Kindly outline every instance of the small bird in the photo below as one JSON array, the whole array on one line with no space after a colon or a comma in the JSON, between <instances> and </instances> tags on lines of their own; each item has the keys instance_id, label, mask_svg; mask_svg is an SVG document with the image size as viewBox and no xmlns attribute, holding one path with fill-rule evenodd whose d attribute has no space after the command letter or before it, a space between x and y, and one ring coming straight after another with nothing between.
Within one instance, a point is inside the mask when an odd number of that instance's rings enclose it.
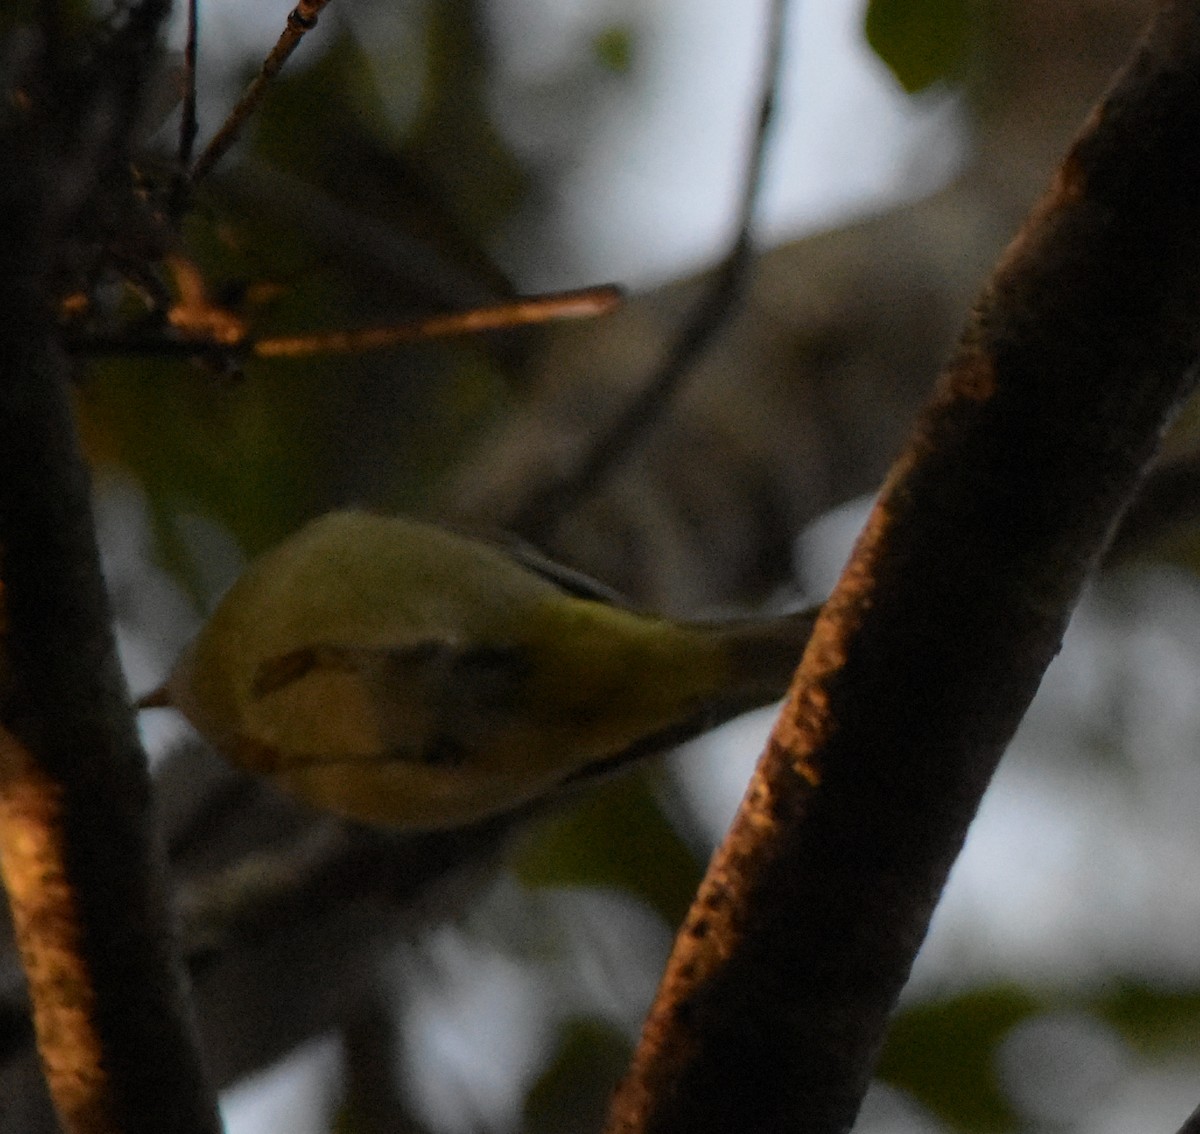
<instances>
[{"instance_id":1,"label":"small bird","mask_svg":"<svg viewBox=\"0 0 1200 1134\"><path fill-rule=\"evenodd\" d=\"M165 684L139 701L140 707L174 706L219 752L303 800L355 819L396 829L427 830L466 824L553 792L558 786L665 749L742 712L783 697L813 626L815 609L768 618L688 623L635 612L587 578L517 549L473 539L422 521L341 510L317 519L249 565L178 660Z\"/></svg>"}]
</instances>

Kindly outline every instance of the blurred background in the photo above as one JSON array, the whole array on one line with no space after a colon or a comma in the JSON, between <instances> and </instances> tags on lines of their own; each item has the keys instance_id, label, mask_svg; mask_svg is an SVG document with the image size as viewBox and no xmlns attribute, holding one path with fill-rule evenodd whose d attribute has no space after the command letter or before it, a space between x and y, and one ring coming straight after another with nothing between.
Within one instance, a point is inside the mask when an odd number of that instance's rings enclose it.
<instances>
[{"instance_id":1,"label":"blurred background","mask_svg":"<svg viewBox=\"0 0 1200 1134\"><path fill-rule=\"evenodd\" d=\"M79 383L79 419L97 478L102 539L132 689L152 687L244 561L324 509L353 504L432 515L481 531L514 530L644 605L685 616L823 598L980 284L1138 32L1147 0L830 0L791 4L754 237L759 256L687 381L640 422L628 452L566 507L547 494L602 443L622 407L657 376L735 234L766 56L768 5L664 0L337 0L324 11L233 153L198 193L179 253L200 270L210 298L272 335L400 321L522 294L618 281L631 292L620 311L594 320L338 357L246 361L243 368L124 356L92 364ZM594 1131L634 1042L683 909L739 799L772 715L743 717L650 770L603 786L518 832L504 829L447 852L368 843L364 852L413 882L361 885L365 870L320 874L341 833L227 771L180 724L157 712L143 722L160 773L167 835L181 884L200 1007L230 1131ZM857 1129L864 1132L1175 1130L1200 1099L1200 763L1200 594L1195 537L1175 529L1136 547L1096 580L984 805L919 960ZM200 138L215 129L281 29L287 8L200 0ZM4 1129L44 1128L27 1059L10 1057L0 1104ZM269 883L293 862L318 863L319 897L281 917ZM177 118L169 92L146 147L170 154ZM1186 415L1167 448L1189 455L1196 426Z\"/></svg>"}]
</instances>

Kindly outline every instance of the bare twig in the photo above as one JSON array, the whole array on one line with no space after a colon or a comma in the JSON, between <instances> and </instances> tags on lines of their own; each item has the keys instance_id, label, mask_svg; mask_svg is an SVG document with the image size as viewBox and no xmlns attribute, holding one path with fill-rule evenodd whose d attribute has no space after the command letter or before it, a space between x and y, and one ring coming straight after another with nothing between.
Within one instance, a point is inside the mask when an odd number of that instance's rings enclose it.
<instances>
[{"instance_id":1,"label":"bare twig","mask_svg":"<svg viewBox=\"0 0 1200 1134\"><path fill-rule=\"evenodd\" d=\"M280 71L307 32L315 27L320 13L329 0L301 0L288 15L285 28L255 77L218 131L209 142L191 169L191 183L196 185L206 176L234 143L245 123L258 105L265 93L268 85Z\"/></svg>"},{"instance_id":2,"label":"bare twig","mask_svg":"<svg viewBox=\"0 0 1200 1134\"><path fill-rule=\"evenodd\" d=\"M302 335L252 338L242 317L210 303L198 292L171 310L171 322L195 337L167 338L160 336L88 336L66 344L71 353L86 357L121 355L173 358L221 357L293 358L335 353L359 353L413 343L509 329L556 320L597 317L614 309L622 299L622 291L614 285L600 285L590 288L526 297L508 302L424 317L415 321L379 327L319 332Z\"/></svg>"},{"instance_id":3,"label":"bare twig","mask_svg":"<svg viewBox=\"0 0 1200 1134\"><path fill-rule=\"evenodd\" d=\"M548 541L560 520L590 495L664 416L672 400L712 340L736 310L753 256L753 223L765 166L767 148L780 80L787 0L769 0L765 56L751 147L746 166L733 240L710 283L654 374L567 475L534 495L514 518L512 527L536 543Z\"/></svg>"},{"instance_id":4,"label":"bare twig","mask_svg":"<svg viewBox=\"0 0 1200 1134\"><path fill-rule=\"evenodd\" d=\"M1200 209L1194 188L1200 173L1200 4L1166 2L1132 62L1067 156L1050 190L1001 260L907 449L889 476L843 575L820 617L790 695L739 811L681 931L631 1070L614 1103L608 1131L845 1131L852 1125L890 1014L990 775L1055 653L1084 580L1182 399L1192 391L1200 345Z\"/></svg>"},{"instance_id":5,"label":"bare twig","mask_svg":"<svg viewBox=\"0 0 1200 1134\"><path fill-rule=\"evenodd\" d=\"M621 302L621 290L613 285L602 285L585 289L530 297L464 311L430 316L413 322L389 326L266 338L255 341L251 349L255 357L301 357L317 354L352 353L389 348L407 343L508 329L556 320L596 317L612 310Z\"/></svg>"},{"instance_id":6,"label":"bare twig","mask_svg":"<svg viewBox=\"0 0 1200 1134\"><path fill-rule=\"evenodd\" d=\"M198 0L187 0L187 33L184 52L184 95L182 100L178 160L180 170L186 170L191 163L193 150L198 130L197 111Z\"/></svg>"}]
</instances>

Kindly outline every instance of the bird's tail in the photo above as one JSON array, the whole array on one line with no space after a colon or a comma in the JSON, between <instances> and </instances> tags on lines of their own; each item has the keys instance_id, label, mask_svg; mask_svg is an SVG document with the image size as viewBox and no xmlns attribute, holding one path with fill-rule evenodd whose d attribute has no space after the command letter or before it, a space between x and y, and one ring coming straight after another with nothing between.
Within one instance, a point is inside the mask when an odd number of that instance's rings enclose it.
<instances>
[{"instance_id":1,"label":"bird's tail","mask_svg":"<svg viewBox=\"0 0 1200 1134\"><path fill-rule=\"evenodd\" d=\"M784 697L812 632L820 606L782 615L711 624L712 631L724 640L730 667L730 692L747 705L765 704Z\"/></svg>"}]
</instances>

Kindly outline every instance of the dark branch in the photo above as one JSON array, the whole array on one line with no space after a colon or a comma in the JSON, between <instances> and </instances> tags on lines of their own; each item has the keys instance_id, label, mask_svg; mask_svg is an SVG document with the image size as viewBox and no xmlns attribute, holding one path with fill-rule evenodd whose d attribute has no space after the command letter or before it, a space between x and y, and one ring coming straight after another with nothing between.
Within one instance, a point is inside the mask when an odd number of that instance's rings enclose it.
<instances>
[{"instance_id":1,"label":"dark branch","mask_svg":"<svg viewBox=\"0 0 1200 1134\"><path fill-rule=\"evenodd\" d=\"M56 888L56 909L72 922L50 927L28 918L22 944L41 1052L60 1117L70 1130L211 1134L220 1124L201 1066L181 968L173 954L166 885L150 822L148 775L118 667L94 538L87 474L76 445L66 362L54 348L46 282L66 244L95 219L88 212L124 153L131 127L120 115L136 116L140 87L166 4L155 1L130 8L125 27L106 44L101 66L68 70L68 60L48 64L45 77L71 91L71 100L0 109L0 305L0 568L5 618L0 682L0 723L7 734L0 769L7 881L21 880L18 859L28 851L8 824L34 822L49 859L40 859ZM67 1020L98 1039L100 1054L85 1097L71 1093L71 1066L59 1063L64 1037L43 1024ZM60 999L67 988L56 970L63 946L76 950L69 960L86 989L74 1005Z\"/></svg>"},{"instance_id":2,"label":"dark branch","mask_svg":"<svg viewBox=\"0 0 1200 1134\"><path fill-rule=\"evenodd\" d=\"M187 0L187 35L184 53L184 77L185 87L181 110L178 162L181 170L186 170L191 163L193 150L198 130L197 115L198 12L198 0Z\"/></svg>"},{"instance_id":3,"label":"dark branch","mask_svg":"<svg viewBox=\"0 0 1200 1134\"><path fill-rule=\"evenodd\" d=\"M1082 584L1182 399L1192 390L1200 333L1200 5L1170 2L995 271L930 404L887 482L841 580L822 612L787 703L726 842L718 851L680 935L630 1073L617 1097L608 1130L615 1131L846 1131L856 1115L885 1027L982 794L1062 637Z\"/></svg>"},{"instance_id":4,"label":"dark branch","mask_svg":"<svg viewBox=\"0 0 1200 1134\"><path fill-rule=\"evenodd\" d=\"M317 355L358 353L395 348L406 344L503 331L551 321L600 317L618 307L623 295L616 285L606 284L580 289L522 297L499 303L425 316L412 321L381 326L254 338L236 313L206 304L198 313L202 317L212 314L221 319L222 328L233 328L239 339L231 344L210 333L168 336L166 330L150 334L90 335L68 338L63 347L74 356L88 358L115 356L193 359L211 362L223 371L236 366L246 358L304 358Z\"/></svg>"},{"instance_id":5,"label":"dark branch","mask_svg":"<svg viewBox=\"0 0 1200 1134\"><path fill-rule=\"evenodd\" d=\"M1200 1106L1188 1118L1178 1132L1178 1134L1200 1134Z\"/></svg>"}]
</instances>

